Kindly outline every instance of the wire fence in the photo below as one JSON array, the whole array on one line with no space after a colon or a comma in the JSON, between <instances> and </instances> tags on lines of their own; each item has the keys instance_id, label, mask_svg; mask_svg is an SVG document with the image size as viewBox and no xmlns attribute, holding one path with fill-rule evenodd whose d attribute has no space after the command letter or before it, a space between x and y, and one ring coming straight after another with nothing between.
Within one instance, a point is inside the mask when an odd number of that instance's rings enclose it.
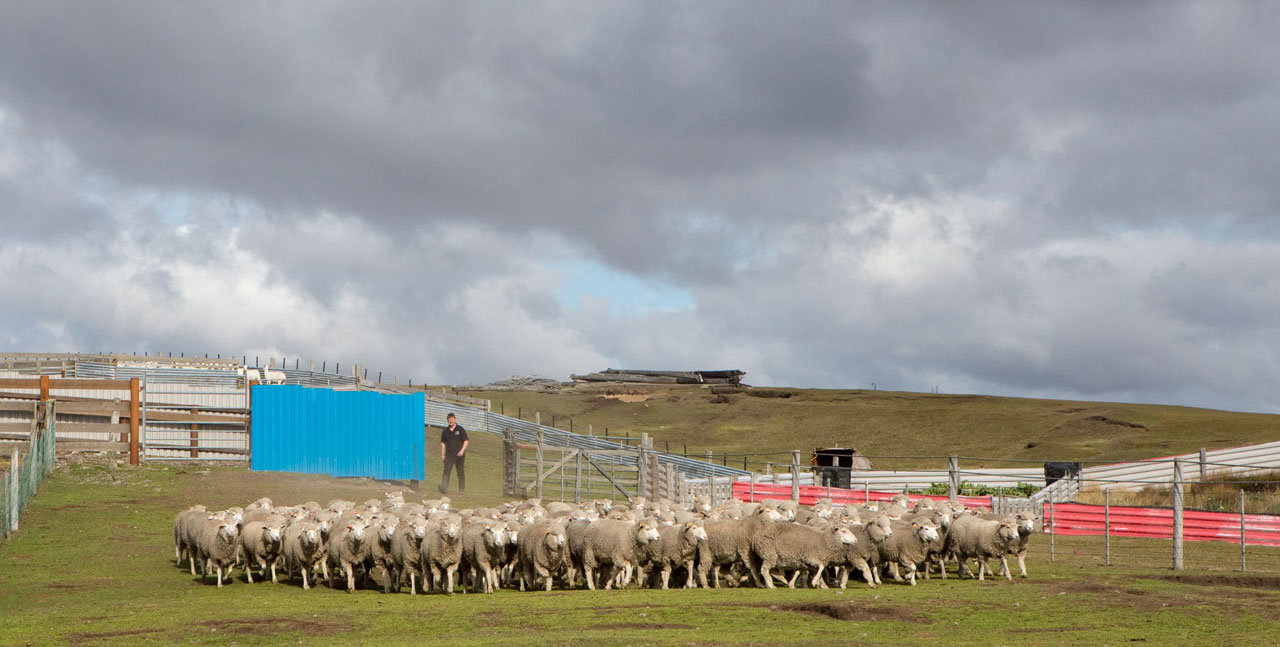
<instances>
[{"instance_id":1,"label":"wire fence","mask_svg":"<svg viewBox=\"0 0 1280 647\"><path fill-rule=\"evenodd\" d=\"M18 530L20 517L42 482L53 471L55 454L55 403L50 400L38 402L29 440L26 444L24 455L17 447L13 447L9 456L7 470L0 479L4 486L0 490L0 534L6 539Z\"/></svg>"}]
</instances>

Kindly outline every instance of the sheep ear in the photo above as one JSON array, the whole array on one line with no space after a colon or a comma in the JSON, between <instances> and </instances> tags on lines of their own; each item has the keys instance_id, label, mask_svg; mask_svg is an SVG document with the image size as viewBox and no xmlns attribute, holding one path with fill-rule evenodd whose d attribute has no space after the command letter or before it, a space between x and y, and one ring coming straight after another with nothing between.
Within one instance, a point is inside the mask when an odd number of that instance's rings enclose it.
<instances>
[{"instance_id":1,"label":"sheep ear","mask_svg":"<svg viewBox=\"0 0 1280 647\"><path fill-rule=\"evenodd\" d=\"M550 529L546 530L544 534L546 535L550 535Z\"/></svg>"},{"instance_id":2,"label":"sheep ear","mask_svg":"<svg viewBox=\"0 0 1280 647\"><path fill-rule=\"evenodd\" d=\"M354 528L354 524L350 524L346 527L350 530L353 530Z\"/></svg>"}]
</instances>

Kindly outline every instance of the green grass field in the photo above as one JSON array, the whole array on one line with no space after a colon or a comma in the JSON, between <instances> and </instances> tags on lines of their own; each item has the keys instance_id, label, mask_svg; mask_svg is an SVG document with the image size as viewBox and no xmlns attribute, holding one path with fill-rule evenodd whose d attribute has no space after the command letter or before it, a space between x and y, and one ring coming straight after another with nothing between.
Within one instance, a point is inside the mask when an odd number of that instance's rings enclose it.
<instances>
[{"instance_id":1,"label":"green grass field","mask_svg":"<svg viewBox=\"0 0 1280 647\"><path fill-rule=\"evenodd\" d=\"M494 410L531 420L540 411L542 422L567 429L572 419L574 432L616 435L650 433L657 449L685 450L700 457L707 451L730 454L730 464L741 466L742 454L774 454L749 458L753 469L766 460L787 462L792 448L804 451L840 444L874 457L958 455L978 458L1118 462L1279 440L1280 416L1154 405L1044 400L983 396L852 390L768 389L756 392L790 397L757 397L744 393L726 395L723 401L707 389L695 387L582 385L556 394L509 392L460 391L467 395L491 399ZM874 468L945 468L945 460L873 458ZM965 466L1008 466L1012 464L966 460Z\"/></svg>"},{"instance_id":2,"label":"green grass field","mask_svg":"<svg viewBox=\"0 0 1280 647\"><path fill-rule=\"evenodd\" d=\"M1238 565L1237 548L1227 543L1188 546L1189 569L1176 577L1168 568L1169 542L1129 540L1112 545L1118 566L1102 567L1099 538L1058 538L1056 563L1049 564L1047 536L1035 538L1027 580L977 582L933 579L914 587L889 583L875 591L855 583L847 590L755 590L749 589L523 593L503 590L493 595L384 595L377 591L302 590L299 584L246 584L238 571L235 582L219 589L174 566L171 527L173 514L194 502L223 508L267 496L286 503L342 497L360 501L404 485L304 475L252 472L237 466L147 464L137 469L90 463L59 467L34 500L12 542L0 543L0 645L279 645L283 644L398 645L573 645L584 644L705 645L824 644L899 645L944 641L948 645L1275 645L1280 609L1280 549L1250 549L1251 566L1270 574L1238 576L1230 571ZM457 506L489 505L501 500L497 437L475 433L467 496L454 499ZM420 485L417 498L435 496L433 483ZM430 462L429 477L438 478L439 462Z\"/></svg>"}]
</instances>

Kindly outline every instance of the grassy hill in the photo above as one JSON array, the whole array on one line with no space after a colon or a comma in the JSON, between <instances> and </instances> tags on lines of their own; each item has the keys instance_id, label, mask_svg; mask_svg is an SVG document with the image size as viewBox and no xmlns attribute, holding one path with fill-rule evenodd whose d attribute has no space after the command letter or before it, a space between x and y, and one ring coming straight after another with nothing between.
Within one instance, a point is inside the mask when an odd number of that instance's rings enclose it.
<instances>
[{"instance_id":1,"label":"grassy hill","mask_svg":"<svg viewBox=\"0 0 1280 647\"><path fill-rule=\"evenodd\" d=\"M557 394L459 390L466 395L491 399L494 411L530 419L539 411L543 423L586 434L589 424L595 433L613 436L651 434L657 448L700 455L711 449L718 459L727 453L729 463L741 466L745 453L754 468L766 460L788 462L789 451L837 445L856 448L872 458L875 467L945 467L936 460L889 457L958 455L990 459L1061 460L1111 462L1280 440L1280 416L1172 406L859 390L757 389L742 393L718 394L696 386L580 385ZM967 465L999 466L1001 462L966 461Z\"/></svg>"}]
</instances>

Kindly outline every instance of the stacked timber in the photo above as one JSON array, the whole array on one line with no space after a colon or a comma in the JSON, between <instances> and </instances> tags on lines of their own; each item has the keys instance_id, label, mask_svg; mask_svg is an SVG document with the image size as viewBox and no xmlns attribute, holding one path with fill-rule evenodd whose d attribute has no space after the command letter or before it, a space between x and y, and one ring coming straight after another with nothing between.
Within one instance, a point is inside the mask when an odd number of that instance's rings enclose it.
<instances>
[{"instance_id":1,"label":"stacked timber","mask_svg":"<svg viewBox=\"0 0 1280 647\"><path fill-rule=\"evenodd\" d=\"M571 379L577 382L607 382L657 384L739 384L747 372L739 370L716 370L670 371L609 368L603 371L581 375L570 375Z\"/></svg>"}]
</instances>

